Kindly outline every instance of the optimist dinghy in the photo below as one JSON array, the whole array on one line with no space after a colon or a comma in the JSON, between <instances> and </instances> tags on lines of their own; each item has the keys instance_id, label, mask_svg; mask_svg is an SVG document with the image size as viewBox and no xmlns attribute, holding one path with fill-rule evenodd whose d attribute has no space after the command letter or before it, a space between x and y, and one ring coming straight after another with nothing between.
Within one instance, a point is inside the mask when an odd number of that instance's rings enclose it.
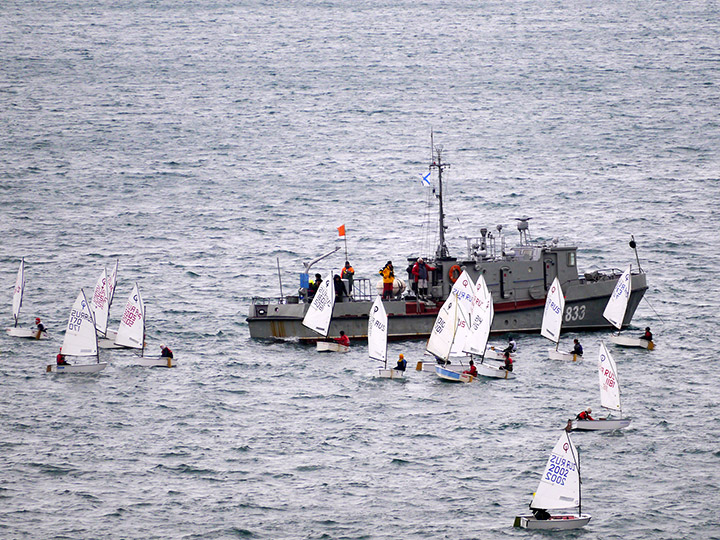
<instances>
[{"instance_id":1,"label":"optimist dinghy","mask_svg":"<svg viewBox=\"0 0 720 540\"><path fill-rule=\"evenodd\" d=\"M620 418L603 418L592 420L581 420L577 419L572 422L572 429L582 431L614 430L628 427L631 421L629 418L622 418L622 411L620 399L620 391L619 382L617 376L617 366L605 345L601 341L598 357L598 369L600 392L601 406L611 412L616 411L620 413Z\"/></svg>"},{"instance_id":2,"label":"optimist dinghy","mask_svg":"<svg viewBox=\"0 0 720 540\"><path fill-rule=\"evenodd\" d=\"M316 345L316 350L319 352L337 352L346 353L351 349L347 346L334 342L328 342L318 341Z\"/></svg>"},{"instance_id":3,"label":"optimist dinghy","mask_svg":"<svg viewBox=\"0 0 720 540\"><path fill-rule=\"evenodd\" d=\"M622 336L620 333L625 316L631 292L631 264L623 273L617 283L603 313L603 317L618 329L618 333L611 335L607 340L619 346L645 348L650 350L654 350L654 342L638 338L627 336Z\"/></svg>"},{"instance_id":4,"label":"optimist dinghy","mask_svg":"<svg viewBox=\"0 0 720 540\"><path fill-rule=\"evenodd\" d=\"M578 355L573 353L559 351L558 349L564 311L565 300L559 280L556 276L547 294L541 329L541 335L556 344L555 349L548 349L548 355L551 360L578 361Z\"/></svg>"},{"instance_id":5,"label":"optimist dinghy","mask_svg":"<svg viewBox=\"0 0 720 540\"><path fill-rule=\"evenodd\" d=\"M528 529L565 530L581 528L589 522L591 515L581 513L581 488L579 456L567 432L564 430L551 453L537 489L530 504L533 514L516 516L514 526ZM565 510L577 507L577 512L553 512L557 510Z\"/></svg>"},{"instance_id":6,"label":"optimist dinghy","mask_svg":"<svg viewBox=\"0 0 720 540\"><path fill-rule=\"evenodd\" d=\"M123 347L139 350L139 358L135 358L132 362L135 365L151 367L176 367L176 362L174 358L162 357L144 357L146 318L146 309L142 298L140 294L138 285L136 282L128 298L118 330L115 343Z\"/></svg>"},{"instance_id":7,"label":"optimist dinghy","mask_svg":"<svg viewBox=\"0 0 720 540\"><path fill-rule=\"evenodd\" d=\"M51 373L96 373L103 370L107 367L107 363L99 361L97 338L95 323L90 306L83 291L81 290L71 310L61 350L64 356L76 357L84 359L95 358L95 363L55 364L47 365L46 372Z\"/></svg>"},{"instance_id":8,"label":"optimist dinghy","mask_svg":"<svg viewBox=\"0 0 720 540\"><path fill-rule=\"evenodd\" d=\"M474 296L474 284L467 273L463 271L453 286L447 299L439 311L425 350L434 356L439 363L435 367L436 375L442 380L452 382L471 382L476 378L470 375L462 373L464 366L449 366L449 359L456 339L465 339L468 332L470 312Z\"/></svg>"},{"instance_id":9,"label":"optimist dinghy","mask_svg":"<svg viewBox=\"0 0 720 540\"><path fill-rule=\"evenodd\" d=\"M482 274L476 283L470 318L468 334L462 349L473 357L478 376L508 379L516 378L513 373L504 369L504 363L496 363L494 355L492 360L488 360L488 353L487 344L494 315L493 300ZM500 357L504 360L504 354Z\"/></svg>"},{"instance_id":10,"label":"optimist dinghy","mask_svg":"<svg viewBox=\"0 0 720 540\"><path fill-rule=\"evenodd\" d=\"M404 371L390 368L387 367L387 348L388 318L380 295L376 297L369 313L368 324L368 354L370 358L384 363L384 368L378 368L376 376L380 378L399 379L404 379Z\"/></svg>"},{"instance_id":11,"label":"optimist dinghy","mask_svg":"<svg viewBox=\"0 0 720 540\"><path fill-rule=\"evenodd\" d=\"M20 264L16 280L14 291L12 308L13 312L14 326L6 329L7 334L12 337L16 337L38 339L48 338L47 332L32 328L18 328L20 309L21 309L25 286L24 267L24 258L22 258Z\"/></svg>"},{"instance_id":12,"label":"optimist dinghy","mask_svg":"<svg viewBox=\"0 0 720 540\"><path fill-rule=\"evenodd\" d=\"M329 330L335 303L335 290L332 275L330 278L323 281L317 291L303 319L302 324L319 334L324 338L328 337ZM333 341L318 341L315 349L319 352L349 352L349 347Z\"/></svg>"},{"instance_id":13,"label":"optimist dinghy","mask_svg":"<svg viewBox=\"0 0 720 540\"><path fill-rule=\"evenodd\" d=\"M499 364L492 361L484 361L476 364L477 371L479 376L504 379L513 379L517 376L511 371L504 369L504 364Z\"/></svg>"},{"instance_id":14,"label":"optimist dinghy","mask_svg":"<svg viewBox=\"0 0 720 540\"><path fill-rule=\"evenodd\" d=\"M121 346L114 343L116 332L112 332L112 336L110 335L108 327L109 311L108 276L104 268L96 283L93 294L91 305L96 325L96 331L98 335L98 347L105 349L123 348Z\"/></svg>"},{"instance_id":15,"label":"optimist dinghy","mask_svg":"<svg viewBox=\"0 0 720 540\"><path fill-rule=\"evenodd\" d=\"M149 367L168 367L166 368L176 367L176 362L175 358L166 357L160 356L155 357L141 357L136 359L133 363L135 365Z\"/></svg>"}]
</instances>

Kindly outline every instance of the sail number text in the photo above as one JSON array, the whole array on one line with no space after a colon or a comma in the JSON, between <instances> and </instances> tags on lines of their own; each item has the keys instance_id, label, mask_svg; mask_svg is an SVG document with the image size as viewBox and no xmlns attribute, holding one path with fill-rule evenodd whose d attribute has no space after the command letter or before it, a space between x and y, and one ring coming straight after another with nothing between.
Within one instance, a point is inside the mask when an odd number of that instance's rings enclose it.
<instances>
[{"instance_id":1,"label":"sail number text","mask_svg":"<svg viewBox=\"0 0 720 540\"><path fill-rule=\"evenodd\" d=\"M569 472L575 470L575 464L565 459L558 456L552 455L544 479L554 484L564 486Z\"/></svg>"},{"instance_id":2,"label":"sail number text","mask_svg":"<svg viewBox=\"0 0 720 540\"><path fill-rule=\"evenodd\" d=\"M79 331L82 325L83 319L91 321L89 315L83 312L72 309L69 319L67 329L70 331Z\"/></svg>"},{"instance_id":3,"label":"sail number text","mask_svg":"<svg viewBox=\"0 0 720 540\"><path fill-rule=\"evenodd\" d=\"M573 321L583 320L585 316L586 310L586 306L582 305L578 306L577 305L573 306L567 306L565 313L564 319L566 322Z\"/></svg>"}]
</instances>

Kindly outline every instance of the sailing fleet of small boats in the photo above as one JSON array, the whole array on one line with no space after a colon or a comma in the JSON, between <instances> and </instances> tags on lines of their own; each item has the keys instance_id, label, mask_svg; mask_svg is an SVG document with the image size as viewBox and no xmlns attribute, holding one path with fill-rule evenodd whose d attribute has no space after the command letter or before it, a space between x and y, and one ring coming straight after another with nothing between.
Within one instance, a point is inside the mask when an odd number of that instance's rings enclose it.
<instances>
[{"instance_id":1,"label":"sailing fleet of small boats","mask_svg":"<svg viewBox=\"0 0 720 540\"><path fill-rule=\"evenodd\" d=\"M590 521L591 515L582 512L579 453L570 436L570 431L603 431L627 428L632 420L623 417L617 366L605 343L600 342L598 356L598 371L601 406L610 413L607 418L570 420L553 448L530 504L531 513L516 516L513 526L530 529L566 530L581 528ZM438 313L425 350L436 359L434 371L441 380L455 382L471 382L480 376L508 379L516 377L489 354L488 342L494 314L492 297L482 274L475 283L464 270L456 281ZM137 282L133 285L116 332L108 330L109 311L116 285L118 263L110 275L103 269L98 279L90 303L81 289L70 311L61 350L63 362L47 365L46 371L52 373L98 373L109 365L99 360L100 347L133 349L139 352L136 365L175 367L175 358L144 358L146 310ZM368 357L382 363L375 376L382 378L404 380L404 370L387 368L388 316L382 299L377 295L368 314ZM564 310L564 297L559 281L556 277L547 293L540 335L555 343L555 348L547 350L549 359L578 361L577 355L558 351ZM334 279L326 279L320 284L302 323L323 338L327 338L335 302ZM628 267L617 282L603 316L620 331L630 293L631 268ZM34 330L17 328L25 285L24 258L20 263L13 298L13 327L6 329L9 335L15 337L40 337ZM621 346L637 346L653 350L653 341L622 337L617 333L608 340ZM347 352L350 348L334 342L318 341L317 350ZM476 374L466 369L463 360L476 362ZM67 357L74 359L73 363L64 363ZM451 359L459 360L459 365L452 365Z\"/></svg>"},{"instance_id":2,"label":"sailing fleet of small boats","mask_svg":"<svg viewBox=\"0 0 720 540\"><path fill-rule=\"evenodd\" d=\"M450 271L452 286L446 298L439 306L425 351L435 359L435 363L418 362L418 370L422 372L429 363L440 380L470 383L481 377L511 379L516 377L510 364L498 363L500 356L488 343L494 317L494 301L482 271L475 282L466 270L454 265ZM516 516L514 526L529 529L577 529L587 524L592 516L582 513L579 454L570 437L570 431L597 431L621 429L630 426L630 419L622 416L617 366L605 344L600 342L598 357L598 371L601 406L611 413L607 418L570 420L553 448L530 505L532 513ZM104 268L98 279L90 303L81 289L70 311L61 351L63 356L75 359L72 364L60 363L47 365L46 371L57 373L98 373L109 365L100 361L99 348L124 348L140 351L135 363L144 366L176 366L174 358L145 358L146 310L137 282L130 293L117 331L109 330L109 315L117 280L118 262L109 276ZM335 306L334 280L330 277L320 284L302 318L302 325L321 337L316 345L318 351L349 352L347 345L327 340ZM650 340L621 336L620 331L632 316L637 303L628 311L632 290L632 266L628 267L618 278L602 316L619 331L607 339L612 343L623 346L653 349L655 344ZM368 357L383 364L375 373L378 378L404 380L404 370L387 367L388 314L379 294L367 314ZM558 351L565 313L565 298L557 274L547 289L540 334L556 345L547 351L549 359L578 361L578 354ZM18 323L25 285L25 264L22 258L16 281L12 305L14 326L7 329L8 336L40 339L48 335L41 331L19 328ZM527 226L526 218L518 227L522 235ZM455 268L460 274L453 282ZM641 296L646 288L643 278ZM470 366L474 369L466 369L464 359Z\"/></svg>"},{"instance_id":3,"label":"sailing fleet of small boats","mask_svg":"<svg viewBox=\"0 0 720 540\"><path fill-rule=\"evenodd\" d=\"M82 288L71 309L57 363L47 365L46 373L96 373L106 368L108 364L100 361L99 352L100 348L133 349L140 352L134 363L141 366L153 366L172 367L176 366L176 358L167 356L145 357L145 335L146 309L140 293L139 286L135 283L127 302L117 331L108 330L109 314L117 282L118 261L117 260L110 276L104 268L93 291L92 302L88 300ZM6 329L9 336L39 339L48 337L45 330L18 328L19 317L25 286L25 262L23 257L20 263L13 298L13 312L14 326ZM73 359L71 363L66 362L68 358ZM94 358L94 362L87 361Z\"/></svg>"},{"instance_id":4,"label":"sailing fleet of small boats","mask_svg":"<svg viewBox=\"0 0 720 540\"><path fill-rule=\"evenodd\" d=\"M436 358L435 372L440 379L452 382L472 382L479 376L494 378L511 379L515 377L514 373L495 361L496 357L489 359L487 346L494 315L492 298L482 274L475 283L466 271L463 271L452 287L449 297L440 309L426 346L426 352ZM463 359L472 360L475 367L475 374L463 364ZM460 365L453 365L451 358L459 360Z\"/></svg>"},{"instance_id":5,"label":"sailing fleet of small boats","mask_svg":"<svg viewBox=\"0 0 720 540\"><path fill-rule=\"evenodd\" d=\"M579 453L570 436L570 431L602 431L622 429L630 425L631 420L622 416L619 383L616 364L605 344L600 342L598 357L598 370L601 406L611 414L617 413L619 417L569 420L551 453L537 489L530 504L531 513L517 516L513 526L530 529L565 530L581 528L590 521L591 515L582 512ZM475 283L464 270L454 284L446 300L439 311L426 346L426 352L435 358L434 370L440 380L454 382L471 382L480 376L509 379L516 375L488 357L488 342L494 314L492 297L481 274ZM377 377L404 380L404 371L387 367L388 316L383 301L378 294L368 314L368 355L371 360L382 362L383 366L377 369ZM555 348L548 350L548 359L578 361L578 354L558 351L565 300L559 281L556 277L547 293L541 331L541 335L555 343ZM320 286L302 323L325 338L331 322L335 299L332 279L327 279ZM629 285L630 267L619 280L606 308L606 317L613 325L624 318L623 298L629 298ZM475 374L464 367L463 359L477 361ZM418 370L423 372L425 363L418 362ZM459 360L460 365L452 365L451 359Z\"/></svg>"}]
</instances>

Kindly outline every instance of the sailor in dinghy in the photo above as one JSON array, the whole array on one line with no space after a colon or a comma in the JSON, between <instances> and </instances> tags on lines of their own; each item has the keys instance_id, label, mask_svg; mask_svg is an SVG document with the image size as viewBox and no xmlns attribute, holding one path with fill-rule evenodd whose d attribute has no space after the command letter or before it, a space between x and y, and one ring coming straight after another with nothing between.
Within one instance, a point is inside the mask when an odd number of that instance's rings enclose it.
<instances>
[{"instance_id":1,"label":"sailor in dinghy","mask_svg":"<svg viewBox=\"0 0 720 540\"><path fill-rule=\"evenodd\" d=\"M108 363L99 361L99 357L95 322L90 307L83 291L81 290L71 310L62 347L55 364L48 365L46 369L47 373L96 373L106 368ZM84 358L96 358L96 363L82 364L78 363L72 364L66 364L65 356L70 356Z\"/></svg>"},{"instance_id":2,"label":"sailor in dinghy","mask_svg":"<svg viewBox=\"0 0 720 540\"><path fill-rule=\"evenodd\" d=\"M650 334L648 339L646 334L639 338L621 335L623 325L627 326L629 322L625 322L627 307L632 290L631 269L631 265L623 272L614 289L603 313L603 317L614 326L619 331L615 334L611 335L607 340L619 346L630 347L645 348L649 350L653 350L655 345Z\"/></svg>"},{"instance_id":3,"label":"sailor in dinghy","mask_svg":"<svg viewBox=\"0 0 720 540\"><path fill-rule=\"evenodd\" d=\"M579 455L570 437L569 432L565 429L553 449L544 471L537 489L530 504L531 514L516 516L513 526L530 529L558 529L565 530L581 528L587 524L592 517L588 514L583 514L581 510L581 487ZM577 512L566 512L571 508L577 508Z\"/></svg>"},{"instance_id":4,"label":"sailor in dinghy","mask_svg":"<svg viewBox=\"0 0 720 540\"><path fill-rule=\"evenodd\" d=\"M176 367L176 362L173 352L161 345L161 355L157 357L144 357L146 322L146 308L140 293L138 284L136 282L128 298L118 330L115 343L126 348L139 349L139 357L132 362L136 365L151 367Z\"/></svg>"},{"instance_id":5,"label":"sailor in dinghy","mask_svg":"<svg viewBox=\"0 0 720 540\"><path fill-rule=\"evenodd\" d=\"M475 295L475 284L464 269L453 286L448 298L438 313L431 335L426 346L426 351L436 358L435 372L441 380L453 382L471 382L476 378L466 373L461 358L459 367L450 365L449 358L452 352L462 353L464 344L469 332L470 322L470 316Z\"/></svg>"},{"instance_id":6,"label":"sailor in dinghy","mask_svg":"<svg viewBox=\"0 0 720 540\"><path fill-rule=\"evenodd\" d=\"M541 330L541 335L556 344L555 349L548 349L548 357L552 360L563 360L576 361L582 357L582 348L574 347L572 351L566 353L558 350L562 323L565 306L565 298L558 278L555 277L547 294L543 316ZM577 345L578 341L576 338L575 342Z\"/></svg>"},{"instance_id":7,"label":"sailor in dinghy","mask_svg":"<svg viewBox=\"0 0 720 540\"><path fill-rule=\"evenodd\" d=\"M39 317L35 319L35 328L22 328L18 327L20 310L22 306L25 284L24 270L25 266L24 261L22 257L17 275L12 304L13 312L14 326L5 329L9 336L36 339L36 340L43 339L48 337L47 332Z\"/></svg>"},{"instance_id":8,"label":"sailor in dinghy","mask_svg":"<svg viewBox=\"0 0 720 540\"><path fill-rule=\"evenodd\" d=\"M611 412L619 412L620 418L609 417L594 419L590 416L592 411L589 407L578 415L572 423L572 429L580 431L593 431L621 429L629 426L631 419L622 417L622 409L620 399L620 389L617 374L617 367L605 344L601 342L598 357L598 366L601 406Z\"/></svg>"},{"instance_id":9,"label":"sailor in dinghy","mask_svg":"<svg viewBox=\"0 0 720 540\"><path fill-rule=\"evenodd\" d=\"M376 297L368 316L368 355L371 359L379 361L384 363L384 367L377 369L377 377L403 380L405 368L407 363L404 359L404 355L400 354L397 366L389 369L387 365L387 348L388 318L380 295Z\"/></svg>"},{"instance_id":10,"label":"sailor in dinghy","mask_svg":"<svg viewBox=\"0 0 720 540\"><path fill-rule=\"evenodd\" d=\"M480 362L474 365L475 371L474 376L480 375L485 377L509 379L515 377L511 369L505 369L508 365L512 367L512 362L507 362L503 365L497 363L495 356L487 356L491 351L487 348L487 344L494 315L493 301L482 274L475 285L475 291L470 318L469 331L463 347L464 351L475 358L480 357ZM510 338L507 350L516 348L514 341ZM503 360L507 354L509 358L509 352L503 352Z\"/></svg>"}]
</instances>

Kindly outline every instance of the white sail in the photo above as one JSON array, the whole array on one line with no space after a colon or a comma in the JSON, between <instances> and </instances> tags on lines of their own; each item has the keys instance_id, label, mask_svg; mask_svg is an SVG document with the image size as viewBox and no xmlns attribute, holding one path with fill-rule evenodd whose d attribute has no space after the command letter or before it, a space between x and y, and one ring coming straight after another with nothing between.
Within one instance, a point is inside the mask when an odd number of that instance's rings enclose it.
<instances>
[{"instance_id":1,"label":"white sail","mask_svg":"<svg viewBox=\"0 0 720 540\"><path fill-rule=\"evenodd\" d=\"M109 312L110 307L114 298L115 289L116 287L118 270L119 260L116 260L116 263L113 269L113 271L109 274L107 282L108 311Z\"/></svg>"},{"instance_id":2,"label":"white sail","mask_svg":"<svg viewBox=\"0 0 720 540\"><path fill-rule=\"evenodd\" d=\"M72 356L97 356L98 352L97 338L94 319L88 302L83 291L81 290L71 310L66 330L62 347L62 354Z\"/></svg>"},{"instance_id":3,"label":"white sail","mask_svg":"<svg viewBox=\"0 0 720 540\"><path fill-rule=\"evenodd\" d=\"M559 280L555 277L547 294L541 329L541 335L557 344L559 342L565 303L562 289Z\"/></svg>"},{"instance_id":4,"label":"white sail","mask_svg":"<svg viewBox=\"0 0 720 540\"><path fill-rule=\"evenodd\" d=\"M308 309L302 322L303 325L313 330L324 337L328 335L330 325L335 301L335 294L332 276L322 282L315 295Z\"/></svg>"},{"instance_id":5,"label":"white sail","mask_svg":"<svg viewBox=\"0 0 720 540\"><path fill-rule=\"evenodd\" d=\"M577 452L567 432L563 431L550 456L538 487L530 506L537 509L556 509L578 507L580 503L580 484L579 467L577 461Z\"/></svg>"},{"instance_id":6,"label":"white sail","mask_svg":"<svg viewBox=\"0 0 720 540\"><path fill-rule=\"evenodd\" d=\"M145 307L142 299L140 295L138 286L136 282L128 298L117 333L115 344L126 347L144 349L145 320Z\"/></svg>"},{"instance_id":7,"label":"white sail","mask_svg":"<svg viewBox=\"0 0 720 540\"><path fill-rule=\"evenodd\" d=\"M450 353L452 355L462 355L464 345L470 330L470 319L475 293L475 284L472 280L467 272L463 271L459 277L453 285L451 292L457 300L457 307L458 311L457 326Z\"/></svg>"},{"instance_id":8,"label":"white sail","mask_svg":"<svg viewBox=\"0 0 720 540\"><path fill-rule=\"evenodd\" d=\"M481 274L475 286L475 295L471 312L469 332L464 342L463 351L469 354L484 355L486 349L494 314L494 310L492 298L487 289L483 276Z\"/></svg>"},{"instance_id":9,"label":"white sail","mask_svg":"<svg viewBox=\"0 0 720 540\"><path fill-rule=\"evenodd\" d=\"M621 329L627 306L631 292L631 265L626 269L619 279L613 291L606 307L603 313L603 317L619 330Z\"/></svg>"},{"instance_id":10,"label":"white sail","mask_svg":"<svg viewBox=\"0 0 720 540\"><path fill-rule=\"evenodd\" d=\"M107 291L108 280L106 271L104 268L96 283L92 299L92 308L95 320L97 331L104 336L107 332L109 305L109 299Z\"/></svg>"},{"instance_id":11,"label":"white sail","mask_svg":"<svg viewBox=\"0 0 720 540\"><path fill-rule=\"evenodd\" d=\"M492 300L492 295L482 274L481 274L478 279L475 285L475 290L476 298L479 294L481 299L488 299Z\"/></svg>"},{"instance_id":12,"label":"white sail","mask_svg":"<svg viewBox=\"0 0 720 540\"><path fill-rule=\"evenodd\" d=\"M15 326L17 326L20 310L21 308L25 284L24 271L24 258L22 258L20 264L16 280L13 298L13 317L15 322Z\"/></svg>"},{"instance_id":13,"label":"white sail","mask_svg":"<svg viewBox=\"0 0 720 540\"><path fill-rule=\"evenodd\" d=\"M448 359L455 336L459 314L458 303L455 297L455 292L453 289L439 311L425 349L438 358L446 360Z\"/></svg>"},{"instance_id":14,"label":"white sail","mask_svg":"<svg viewBox=\"0 0 720 540\"><path fill-rule=\"evenodd\" d=\"M371 359L387 362L387 349L388 319L381 297L377 296L370 310L368 324L368 352Z\"/></svg>"},{"instance_id":15,"label":"white sail","mask_svg":"<svg viewBox=\"0 0 720 540\"><path fill-rule=\"evenodd\" d=\"M612 357L603 342L601 342L599 351L598 362L600 391L601 405L605 408L612 410L621 411L619 384L617 377L617 367Z\"/></svg>"}]
</instances>

